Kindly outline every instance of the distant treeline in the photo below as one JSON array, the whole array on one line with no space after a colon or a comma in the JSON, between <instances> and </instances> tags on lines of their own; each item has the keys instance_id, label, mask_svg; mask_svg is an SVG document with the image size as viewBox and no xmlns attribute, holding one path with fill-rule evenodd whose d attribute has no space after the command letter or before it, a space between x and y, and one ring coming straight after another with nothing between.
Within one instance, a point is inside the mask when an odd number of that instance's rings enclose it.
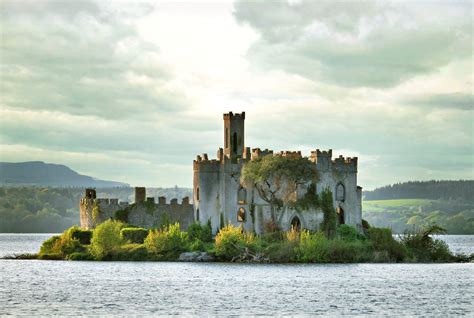
<instances>
[{"instance_id":1,"label":"distant treeline","mask_svg":"<svg viewBox=\"0 0 474 318\"><path fill-rule=\"evenodd\" d=\"M412 181L394 184L378 188L372 191L364 191L364 200L380 200L403 199L420 199L443 200L459 200L471 202L474 201L474 180L442 181L431 180L433 181Z\"/></svg>"},{"instance_id":2,"label":"distant treeline","mask_svg":"<svg viewBox=\"0 0 474 318\"><path fill-rule=\"evenodd\" d=\"M79 225L79 203L80 199L84 194L84 189L80 188L36 187L0 187L0 232L19 233L54 233L61 232L73 225ZM192 196L192 189L175 187L173 188L147 188L147 196L152 197L165 196L168 201L173 198L180 200L186 196ZM117 198L121 201L133 202L134 198L134 188L118 187L116 188L103 188L97 189L97 196L104 198Z\"/></svg>"}]
</instances>

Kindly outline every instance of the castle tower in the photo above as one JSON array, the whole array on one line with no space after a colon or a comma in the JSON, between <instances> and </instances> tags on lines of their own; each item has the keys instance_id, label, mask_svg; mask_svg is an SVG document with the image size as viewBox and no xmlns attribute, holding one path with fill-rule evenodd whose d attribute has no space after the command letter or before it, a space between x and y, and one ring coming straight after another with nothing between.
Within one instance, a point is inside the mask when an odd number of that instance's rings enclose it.
<instances>
[{"instance_id":1,"label":"castle tower","mask_svg":"<svg viewBox=\"0 0 474 318\"><path fill-rule=\"evenodd\" d=\"M84 196L80 201L80 220L81 228L86 229L91 229L95 227L95 223L93 217L93 210L95 206L96 196L96 190L92 189L86 189Z\"/></svg>"},{"instance_id":2,"label":"castle tower","mask_svg":"<svg viewBox=\"0 0 474 318\"><path fill-rule=\"evenodd\" d=\"M245 148L244 135L244 131L245 111L240 114L229 112L229 113L223 115L224 123L224 155L229 158L235 160L238 158L242 158Z\"/></svg>"}]
</instances>

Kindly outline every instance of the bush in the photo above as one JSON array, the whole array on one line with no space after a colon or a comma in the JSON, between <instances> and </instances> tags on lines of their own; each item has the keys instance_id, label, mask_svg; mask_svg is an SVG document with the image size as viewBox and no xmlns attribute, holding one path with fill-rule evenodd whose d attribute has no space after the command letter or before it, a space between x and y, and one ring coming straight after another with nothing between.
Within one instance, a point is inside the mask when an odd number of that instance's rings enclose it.
<instances>
[{"instance_id":1,"label":"bush","mask_svg":"<svg viewBox=\"0 0 474 318\"><path fill-rule=\"evenodd\" d=\"M150 260L151 258L146 247L142 244L126 244L121 246L121 247L117 252L112 255L112 260L119 261L141 261Z\"/></svg>"},{"instance_id":2,"label":"bush","mask_svg":"<svg viewBox=\"0 0 474 318\"><path fill-rule=\"evenodd\" d=\"M346 241L338 239L333 240L329 240L326 247L327 249L327 254L328 258L331 263L353 263L371 261L372 259L372 252L369 243L362 241Z\"/></svg>"},{"instance_id":3,"label":"bush","mask_svg":"<svg viewBox=\"0 0 474 318\"><path fill-rule=\"evenodd\" d=\"M189 250L194 252L197 251L204 251L205 249L204 243L199 239L194 239L196 240L192 241L189 247Z\"/></svg>"},{"instance_id":4,"label":"bush","mask_svg":"<svg viewBox=\"0 0 474 318\"><path fill-rule=\"evenodd\" d=\"M362 240L351 240L335 239L331 240L326 238L325 234L321 232L311 233L305 229L300 235L297 247L295 248L297 261L303 262L326 263L330 262L337 263L349 263L369 261L372 255L369 242Z\"/></svg>"},{"instance_id":5,"label":"bush","mask_svg":"<svg viewBox=\"0 0 474 318\"><path fill-rule=\"evenodd\" d=\"M89 245L91 241L92 235L92 231L82 229L76 226L74 226L69 229L69 230L73 239L75 239L79 240L80 244L87 245Z\"/></svg>"},{"instance_id":6,"label":"bush","mask_svg":"<svg viewBox=\"0 0 474 318\"><path fill-rule=\"evenodd\" d=\"M365 240L366 238L364 235L360 234L358 230L354 227L349 225L343 224L337 228L337 237L343 240L348 241Z\"/></svg>"},{"instance_id":7,"label":"bush","mask_svg":"<svg viewBox=\"0 0 474 318\"><path fill-rule=\"evenodd\" d=\"M430 235L445 233L444 229L436 225L432 225L415 232L407 232L402 236L401 240L403 244L408 250L409 254L414 261L423 262L449 262L456 259L454 255L450 251L446 243L438 239L433 239Z\"/></svg>"},{"instance_id":8,"label":"bush","mask_svg":"<svg viewBox=\"0 0 474 318\"><path fill-rule=\"evenodd\" d=\"M81 245L78 239L73 239L72 235L74 228L71 228L59 236L54 236L45 241L40 248L39 259L66 259L68 255L77 252L84 252L85 248Z\"/></svg>"},{"instance_id":9,"label":"bush","mask_svg":"<svg viewBox=\"0 0 474 318\"><path fill-rule=\"evenodd\" d=\"M249 233L243 231L241 227L236 227L230 223L222 228L216 236L215 241L215 252L217 256L225 260L231 260L241 254L245 248L252 248L255 240L253 234Z\"/></svg>"},{"instance_id":10,"label":"bush","mask_svg":"<svg viewBox=\"0 0 474 318\"><path fill-rule=\"evenodd\" d=\"M67 256L68 261L69 260L82 261L89 261L94 260L94 256L91 254L87 252L75 252Z\"/></svg>"},{"instance_id":11,"label":"bush","mask_svg":"<svg viewBox=\"0 0 474 318\"><path fill-rule=\"evenodd\" d=\"M295 248L296 256L297 261L304 262L308 262L325 263L329 261L328 252L327 248L328 240L322 232L317 232L312 234L307 230L303 230L299 236L298 244Z\"/></svg>"},{"instance_id":12,"label":"bush","mask_svg":"<svg viewBox=\"0 0 474 318\"><path fill-rule=\"evenodd\" d=\"M91 253L99 260L104 260L112 258L113 254L119 251L121 245L125 243L125 241L121 235L121 229L126 225L120 221L112 220L107 220L97 226L93 232L90 249Z\"/></svg>"},{"instance_id":13,"label":"bush","mask_svg":"<svg viewBox=\"0 0 474 318\"><path fill-rule=\"evenodd\" d=\"M144 242L145 245L149 252L154 253L160 256L164 259L170 260L174 260L178 257L180 253L185 251L187 248L187 243L188 237L187 233L181 231L179 223L174 223L163 229L159 229L150 231Z\"/></svg>"},{"instance_id":14,"label":"bush","mask_svg":"<svg viewBox=\"0 0 474 318\"><path fill-rule=\"evenodd\" d=\"M189 226L187 230L188 236L190 241L199 240L203 242L212 242L212 229L210 219L206 225L202 225L198 222L193 223Z\"/></svg>"},{"instance_id":15,"label":"bush","mask_svg":"<svg viewBox=\"0 0 474 318\"><path fill-rule=\"evenodd\" d=\"M285 240L279 240L281 241L271 243L266 247L264 251L265 255L269 258L270 262L282 263L295 262L297 259L295 249L297 245L297 242L292 242Z\"/></svg>"},{"instance_id":16,"label":"bush","mask_svg":"<svg viewBox=\"0 0 474 318\"><path fill-rule=\"evenodd\" d=\"M404 260L407 256L407 250L405 246L401 243L394 239L391 230L387 228L380 228L370 227L368 230L368 237L376 253L374 255L374 261L381 262L392 262L390 261L400 262Z\"/></svg>"},{"instance_id":17,"label":"bush","mask_svg":"<svg viewBox=\"0 0 474 318\"><path fill-rule=\"evenodd\" d=\"M143 244L145 239L146 238L148 234L148 230L143 228L131 227L127 227L122 229L120 233L122 238L126 241L137 244Z\"/></svg>"}]
</instances>

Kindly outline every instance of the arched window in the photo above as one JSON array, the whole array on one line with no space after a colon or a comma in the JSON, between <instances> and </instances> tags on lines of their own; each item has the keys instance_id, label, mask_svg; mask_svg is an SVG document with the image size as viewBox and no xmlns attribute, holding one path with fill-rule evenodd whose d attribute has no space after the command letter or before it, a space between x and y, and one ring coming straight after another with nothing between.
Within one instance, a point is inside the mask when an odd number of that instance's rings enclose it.
<instances>
[{"instance_id":1,"label":"arched window","mask_svg":"<svg viewBox=\"0 0 474 318\"><path fill-rule=\"evenodd\" d=\"M345 198L345 188L343 184L342 183L338 183L336 187L336 200L339 201L344 202Z\"/></svg>"},{"instance_id":2,"label":"arched window","mask_svg":"<svg viewBox=\"0 0 474 318\"><path fill-rule=\"evenodd\" d=\"M240 187L238 191L237 198L238 204L246 204L246 202L247 192L245 188L241 187Z\"/></svg>"},{"instance_id":3,"label":"arched window","mask_svg":"<svg viewBox=\"0 0 474 318\"><path fill-rule=\"evenodd\" d=\"M291 227L298 231L301 229L301 224L300 220L296 215L291 221Z\"/></svg>"},{"instance_id":4,"label":"arched window","mask_svg":"<svg viewBox=\"0 0 474 318\"><path fill-rule=\"evenodd\" d=\"M233 144L233 153L236 154L237 152L237 134L238 133L234 132L232 140Z\"/></svg>"},{"instance_id":5,"label":"arched window","mask_svg":"<svg viewBox=\"0 0 474 318\"><path fill-rule=\"evenodd\" d=\"M199 207L196 211L196 221L200 222L199 221L200 216L199 213Z\"/></svg>"},{"instance_id":6,"label":"arched window","mask_svg":"<svg viewBox=\"0 0 474 318\"><path fill-rule=\"evenodd\" d=\"M237 213L237 221L240 222L245 222L246 216L246 212L244 208L242 207L240 208L239 209Z\"/></svg>"},{"instance_id":7,"label":"arched window","mask_svg":"<svg viewBox=\"0 0 474 318\"><path fill-rule=\"evenodd\" d=\"M200 200L200 196L199 187L197 187L196 190L196 200L199 201Z\"/></svg>"}]
</instances>

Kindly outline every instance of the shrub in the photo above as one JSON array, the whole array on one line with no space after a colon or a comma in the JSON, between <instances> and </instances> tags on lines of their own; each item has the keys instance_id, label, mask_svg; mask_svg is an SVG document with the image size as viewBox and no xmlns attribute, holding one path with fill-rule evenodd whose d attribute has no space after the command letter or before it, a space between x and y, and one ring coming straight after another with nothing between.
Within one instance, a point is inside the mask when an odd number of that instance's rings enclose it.
<instances>
[{"instance_id":1,"label":"shrub","mask_svg":"<svg viewBox=\"0 0 474 318\"><path fill-rule=\"evenodd\" d=\"M82 252L86 249L80 244L79 240L72 237L72 235L74 228L70 228L72 229L67 230L59 236L54 236L45 241L40 248L39 259L66 259L68 255L77 252Z\"/></svg>"},{"instance_id":2,"label":"shrub","mask_svg":"<svg viewBox=\"0 0 474 318\"><path fill-rule=\"evenodd\" d=\"M139 261L150 260L151 258L146 247L142 244L126 244L122 245L118 251L112 255L112 259L118 261Z\"/></svg>"},{"instance_id":3,"label":"shrub","mask_svg":"<svg viewBox=\"0 0 474 318\"><path fill-rule=\"evenodd\" d=\"M295 249L297 245L296 241L291 242L286 240L282 240L280 241L271 243L265 248L264 252L271 262L284 263L293 262L297 261Z\"/></svg>"},{"instance_id":4,"label":"shrub","mask_svg":"<svg viewBox=\"0 0 474 318\"><path fill-rule=\"evenodd\" d=\"M363 241L346 241L338 239L328 241L328 254L330 262L335 263L351 263L364 262L371 261L373 256L372 250L369 242Z\"/></svg>"},{"instance_id":5,"label":"shrub","mask_svg":"<svg viewBox=\"0 0 474 318\"><path fill-rule=\"evenodd\" d=\"M107 220L97 226L93 232L90 249L92 254L99 260L112 258L112 255L119 250L121 245L125 243L125 242L120 233L125 224L119 221L113 220Z\"/></svg>"},{"instance_id":6,"label":"shrub","mask_svg":"<svg viewBox=\"0 0 474 318\"><path fill-rule=\"evenodd\" d=\"M172 260L176 259L179 255L179 254L187 249L187 241L188 237L187 233L181 231L179 223L174 223L163 229L159 229L150 231L144 242L145 245L149 252L162 256L162 258Z\"/></svg>"},{"instance_id":7,"label":"shrub","mask_svg":"<svg viewBox=\"0 0 474 318\"><path fill-rule=\"evenodd\" d=\"M187 230L188 236L190 241L193 241L197 239L203 242L212 242L212 229L210 220L209 220L206 225L202 225L198 222L193 223L189 226Z\"/></svg>"},{"instance_id":8,"label":"shrub","mask_svg":"<svg viewBox=\"0 0 474 318\"><path fill-rule=\"evenodd\" d=\"M447 262L452 261L455 259L454 255L450 252L446 243L440 240L431 238L431 235L445 233L446 230L436 225L432 225L415 232L406 232L401 238L403 245L408 249L409 253L413 260L421 262Z\"/></svg>"},{"instance_id":9,"label":"shrub","mask_svg":"<svg viewBox=\"0 0 474 318\"><path fill-rule=\"evenodd\" d=\"M51 237L50 238L43 242L40 248L40 255L43 254L48 254L52 253L54 247L57 241L60 240L61 236L60 235L56 235Z\"/></svg>"},{"instance_id":10,"label":"shrub","mask_svg":"<svg viewBox=\"0 0 474 318\"><path fill-rule=\"evenodd\" d=\"M300 238L300 234L299 230L295 227L292 226L290 230L286 232L285 233L285 237L287 241L292 242L297 242ZM305 230L302 231L305 232Z\"/></svg>"},{"instance_id":11,"label":"shrub","mask_svg":"<svg viewBox=\"0 0 474 318\"><path fill-rule=\"evenodd\" d=\"M82 261L89 261L94 260L94 256L91 254L87 252L75 252L67 256L68 261L69 260Z\"/></svg>"},{"instance_id":12,"label":"shrub","mask_svg":"<svg viewBox=\"0 0 474 318\"><path fill-rule=\"evenodd\" d=\"M387 228L380 228L370 227L368 230L368 237L376 253L374 256L374 261L388 261L388 262L392 261L399 262L403 261L407 256L407 250L405 246L401 243L394 239L391 230Z\"/></svg>"},{"instance_id":13,"label":"shrub","mask_svg":"<svg viewBox=\"0 0 474 318\"><path fill-rule=\"evenodd\" d=\"M69 230L73 239L75 239L79 240L80 243L84 245L89 245L91 241L92 235L92 231L82 229L76 226L74 226L69 229Z\"/></svg>"},{"instance_id":14,"label":"shrub","mask_svg":"<svg viewBox=\"0 0 474 318\"><path fill-rule=\"evenodd\" d=\"M204 251L205 249L204 243L199 239L194 239L196 240L192 241L189 247L189 250L194 252L197 251Z\"/></svg>"},{"instance_id":15,"label":"shrub","mask_svg":"<svg viewBox=\"0 0 474 318\"><path fill-rule=\"evenodd\" d=\"M120 233L122 238L126 241L131 242L129 243L143 244L145 239L146 238L148 234L148 230L143 228L131 227L126 227L128 228L123 228Z\"/></svg>"},{"instance_id":16,"label":"shrub","mask_svg":"<svg viewBox=\"0 0 474 318\"><path fill-rule=\"evenodd\" d=\"M215 241L215 250L216 256L220 257L225 260L230 260L241 255L245 248L251 248L255 240L254 235L250 233L244 232L241 227L236 227L230 223L222 228L216 236Z\"/></svg>"},{"instance_id":17,"label":"shrub","mask_svg":"<svg viewBox=\"0 0 474 318\"><path fill-rule=\"evenodd\" d=\"M296 255L296 259L301 262L310 262L325 263L329 261L327 248L328 240L322 232L317 232L312 234L307 230L303 230L299 236L298 244L295 248Z\"/></svg>"},{"instance_id":18,"label":"shrub","mask_svg":"<svg viewBox=\"0 0 474 318\"><path fill-rule=\"evenodd\" d=\"M365 236L359 233L359 231L354 227L349 225L343 224L337 228L337 237L341 239L346 241L365 240Z\"/></svg>"}]
</instances>

